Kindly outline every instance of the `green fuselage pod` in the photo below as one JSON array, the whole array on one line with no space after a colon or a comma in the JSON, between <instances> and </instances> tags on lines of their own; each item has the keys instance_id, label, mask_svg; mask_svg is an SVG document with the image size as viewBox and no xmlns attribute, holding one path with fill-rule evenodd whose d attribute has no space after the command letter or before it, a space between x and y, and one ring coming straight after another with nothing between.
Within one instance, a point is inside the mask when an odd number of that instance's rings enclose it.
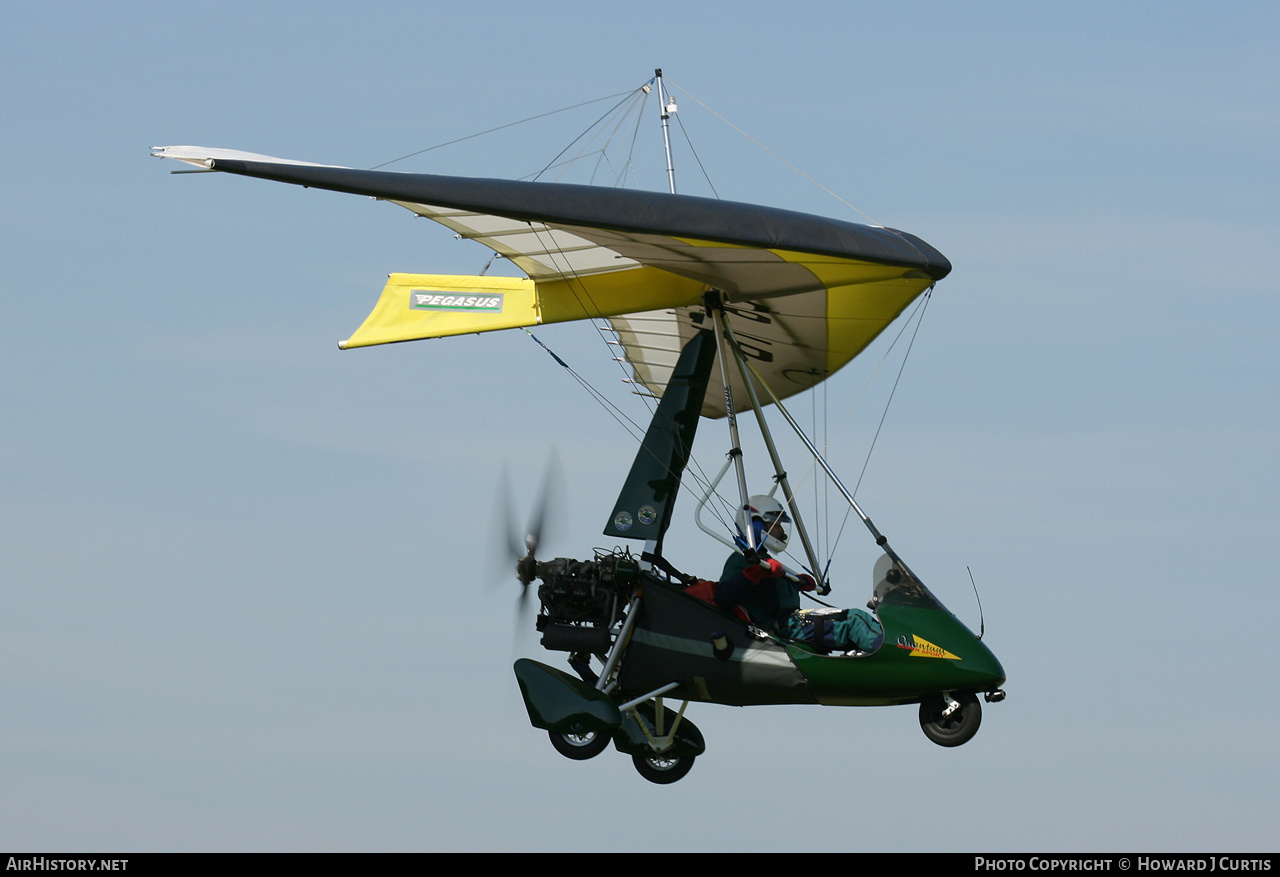
<instances>
[{"instance_id":1,"label":"green fuselage pod","mask_svg":"<svg viewBox=\"0 0 1280 877\"><path fill-rule=\"evenodd\" d=\"M614 730L622 724L622 716L616 703L606 695L579 679L559 670L529 659L520 659L515 662L514 669L526 706L531 724L535 727L562 734L580 734Z\"/></svg>"},{"instance_id":2,"label":"green fuselage pod","mask_svg":"<svg viewBox=\"0 0 1280 877\"><path fill-rule=\"evenodd\" d=\"M820 703L831 705L886 705L915 702L945 692L984 692L996 690L1006 680L1003 668L992 652L918 580L902 565L887 555L876 563L873 604L883 630L883 642L873 654L852 656L821 655L802 644L789 644L790 656L805 675Z\"/></svg>"},{"instance_id":3,"label":"green fuselage pod","mask_svg":"<svg viewBox=\"0 0 1280 877\"><path fill-rule=\"evenodd\" d=\"M680 687L668 693L670 698L741 706L758 704L817 703L806 678L789 655L785 645L752 632L745 623L710 604L683 593L682 589L646 573L642 575L637 619L618 671L621 688L633 697L676 681ZM712 641L719 635L728 644L718 657Z\"/></svg>"},{"instance_id":4,"label":"green fuselage pod","mask_svg":"<svg viewBox=\"0 0 1280 877\"><path fill-rule=\"evenodd\" d=\"M807 644L782 641L761 635L739 619L682 592L679 588L645 574L642 578L642 597L637 622L620 668L620 682L627 692L645 692L676 681L680 687L668 694L674 698L731 705L810 703L853 706L913 703L935 694L954 691L985 692L998 688L1005 680L1004 668L988 648L917 581L906 576L879 595L876 608L886 639L875 652L867 654L822 654ZM717 650L712 642L720 637L729 647Z\"/></svg>"},{"instance_id":5,"label":"green fuselage pod","mask_svg":"<svg viewBox=\"0 0 1280 877\"><path fill-rule=\"evenodd\" d=\"M885 641L874 654L852 657L816 654L802 645L788 645L790 656L809 682L817 702L828 705L886 705L917 702L928 695L953 691L985 692L998 688L1005 680L1004 670L992 652L958 619L941 607L936 609L882 604L877 613L884 629Z\"/></svg>"}]
</instances>

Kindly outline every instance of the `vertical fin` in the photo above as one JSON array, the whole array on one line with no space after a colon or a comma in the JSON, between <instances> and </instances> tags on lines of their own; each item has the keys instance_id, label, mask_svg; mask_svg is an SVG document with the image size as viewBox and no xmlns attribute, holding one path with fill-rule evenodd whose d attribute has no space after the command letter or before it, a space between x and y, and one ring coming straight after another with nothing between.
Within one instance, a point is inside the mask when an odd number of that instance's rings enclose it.
<instances>
[{"instance_id":1,"label":"vertical fin","mask_svg":"<svg viewBox=\"0 0 1280 877\"><path fill-rule=\"evenodd\" d=\"M622 489L612 515L604 530L605 535L654 541L658 544L654 553L660 554L662 537L670 523L674 501L682 475L690 455L716 350L714 335L710 330L702 330L685 345Z\"/></svg>"}]
</instances>

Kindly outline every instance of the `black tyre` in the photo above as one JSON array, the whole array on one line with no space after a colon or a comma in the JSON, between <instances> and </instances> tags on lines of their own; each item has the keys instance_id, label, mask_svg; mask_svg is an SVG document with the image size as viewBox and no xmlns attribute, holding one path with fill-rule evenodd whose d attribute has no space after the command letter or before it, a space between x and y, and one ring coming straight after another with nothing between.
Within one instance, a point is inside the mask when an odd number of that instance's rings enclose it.
<instances>
[{"instance_id":1,"label":"black tyre","mask_svg":"<svg viewBox=\"0 0 1280 877\"><path fill-rule=\"evenodd\" d=\"M677 756L651 755L645 756L633 755L633 762L637 771L648 781L658 784L667 784L676 782L689 773L695 760L694 756Z\"/></svg>"},{"instance_id":2,"label":"black tyre","mask_svg":"<svg viewBox=\"0 0 1280 877\"><path fill-rule=\"evenodd\" d=\"M586 760L601 754L611 741L611 735L603 732L588 732L580 734L569 733L563 734L550 731L549 736L551 743L558 752L568 758L575 760Z\"/></svg>"},{"instance_id":3,"label":"black tyre","mask_svg":"<svg viewBox=\"0 0 1280 877\"><path fill-rule=\"evenodd\" d=\"M952 698L959 703L959 707L952 711L950 715L944 715L947 705L946 701L939 695L921 702L919 716L921 728L929 739L940 746L951 747L962 745L971 739L978 731L981 721L981 707L975 693L952 693Z\"/></svg>"}]
</instances>

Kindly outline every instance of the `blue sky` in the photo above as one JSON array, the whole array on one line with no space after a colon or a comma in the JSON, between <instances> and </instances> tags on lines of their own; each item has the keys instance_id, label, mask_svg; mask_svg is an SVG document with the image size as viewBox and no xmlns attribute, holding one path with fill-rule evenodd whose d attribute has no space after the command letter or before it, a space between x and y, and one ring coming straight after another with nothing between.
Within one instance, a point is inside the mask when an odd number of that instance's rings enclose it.
<instances>
[{"instance_id":1,"label":"blue sky","mask_svg":"<svg viewBox=\"0 0 1280 877\"><path fill-rule=\"evenodd\" d=\"M214 7L68 3L29 8L7 28L0 136L10 171L0 178L5 340L0 357L0 846L51 850L1273 850L1277 822L1273 626L1277 605L1277 182L1280 15L1272 4L644 4L231 4ZM723 125L699 100L877 221L923 236L956 266L935 292L858 497L895 546L962 620L977 624L966 565L980 584L988 641L1009 672L1008 701L988 707L979 736L955 751L927 743L911 709L690 707L710 746L687 779L669 788L647 785L617 753L571 764L528 725L509 666L517 655L544 656L527 630L513 639L515 586L492 583L491 503L504 460L527 507L553 444L564 461L569 517L555 550L583 556L594 546L634 451L630 439L521 332L340 352L391 271L478 273L488 257L479 247L385 203L217 175L172 177L147 147L188 142L363 167L518 119L636 87L657 67L679 88L680 116L722 197L861 221L857 214ZM393 164L399 170L504 177L537 170L584 126L568 115ZM622 404L633 405L593 331L564 325L538 335ZM855 532L833 570L839 599L864 602L874 555ZM881 408L859 402L831 456L857 472ZM668 552L682 568L714 573L721 551L683 518ZM860 362L829 382L833 412L842 414L871 367ZM704 423L699 453L714 463L722 452L720 424ZM704 194L688 152L678 156L681 191ZM663 187L658 156L641 182Z\"/></svg>"}]
</instances>

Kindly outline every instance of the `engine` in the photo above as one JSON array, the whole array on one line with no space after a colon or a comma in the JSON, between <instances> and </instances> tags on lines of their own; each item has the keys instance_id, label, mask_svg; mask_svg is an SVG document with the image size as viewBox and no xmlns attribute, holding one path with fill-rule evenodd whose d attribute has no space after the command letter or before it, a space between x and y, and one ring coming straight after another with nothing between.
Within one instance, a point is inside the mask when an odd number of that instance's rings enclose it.
<instances>
[{"instance_id":1,"label":"engine","mask_svg":"<svg viewBox=\"0 0 1280 877\"><path fill-rule=\"evenodd\" d=\"M541 582L537 592L542 606L535 624L542 635L541 645L550 650L603 654L609 652L614 629L625 616L640 572L638 560L627 552L620 553L597 551L594 559L587 561L559 558L537 564L537 575Z\"/></svg>"}]
</instances>

